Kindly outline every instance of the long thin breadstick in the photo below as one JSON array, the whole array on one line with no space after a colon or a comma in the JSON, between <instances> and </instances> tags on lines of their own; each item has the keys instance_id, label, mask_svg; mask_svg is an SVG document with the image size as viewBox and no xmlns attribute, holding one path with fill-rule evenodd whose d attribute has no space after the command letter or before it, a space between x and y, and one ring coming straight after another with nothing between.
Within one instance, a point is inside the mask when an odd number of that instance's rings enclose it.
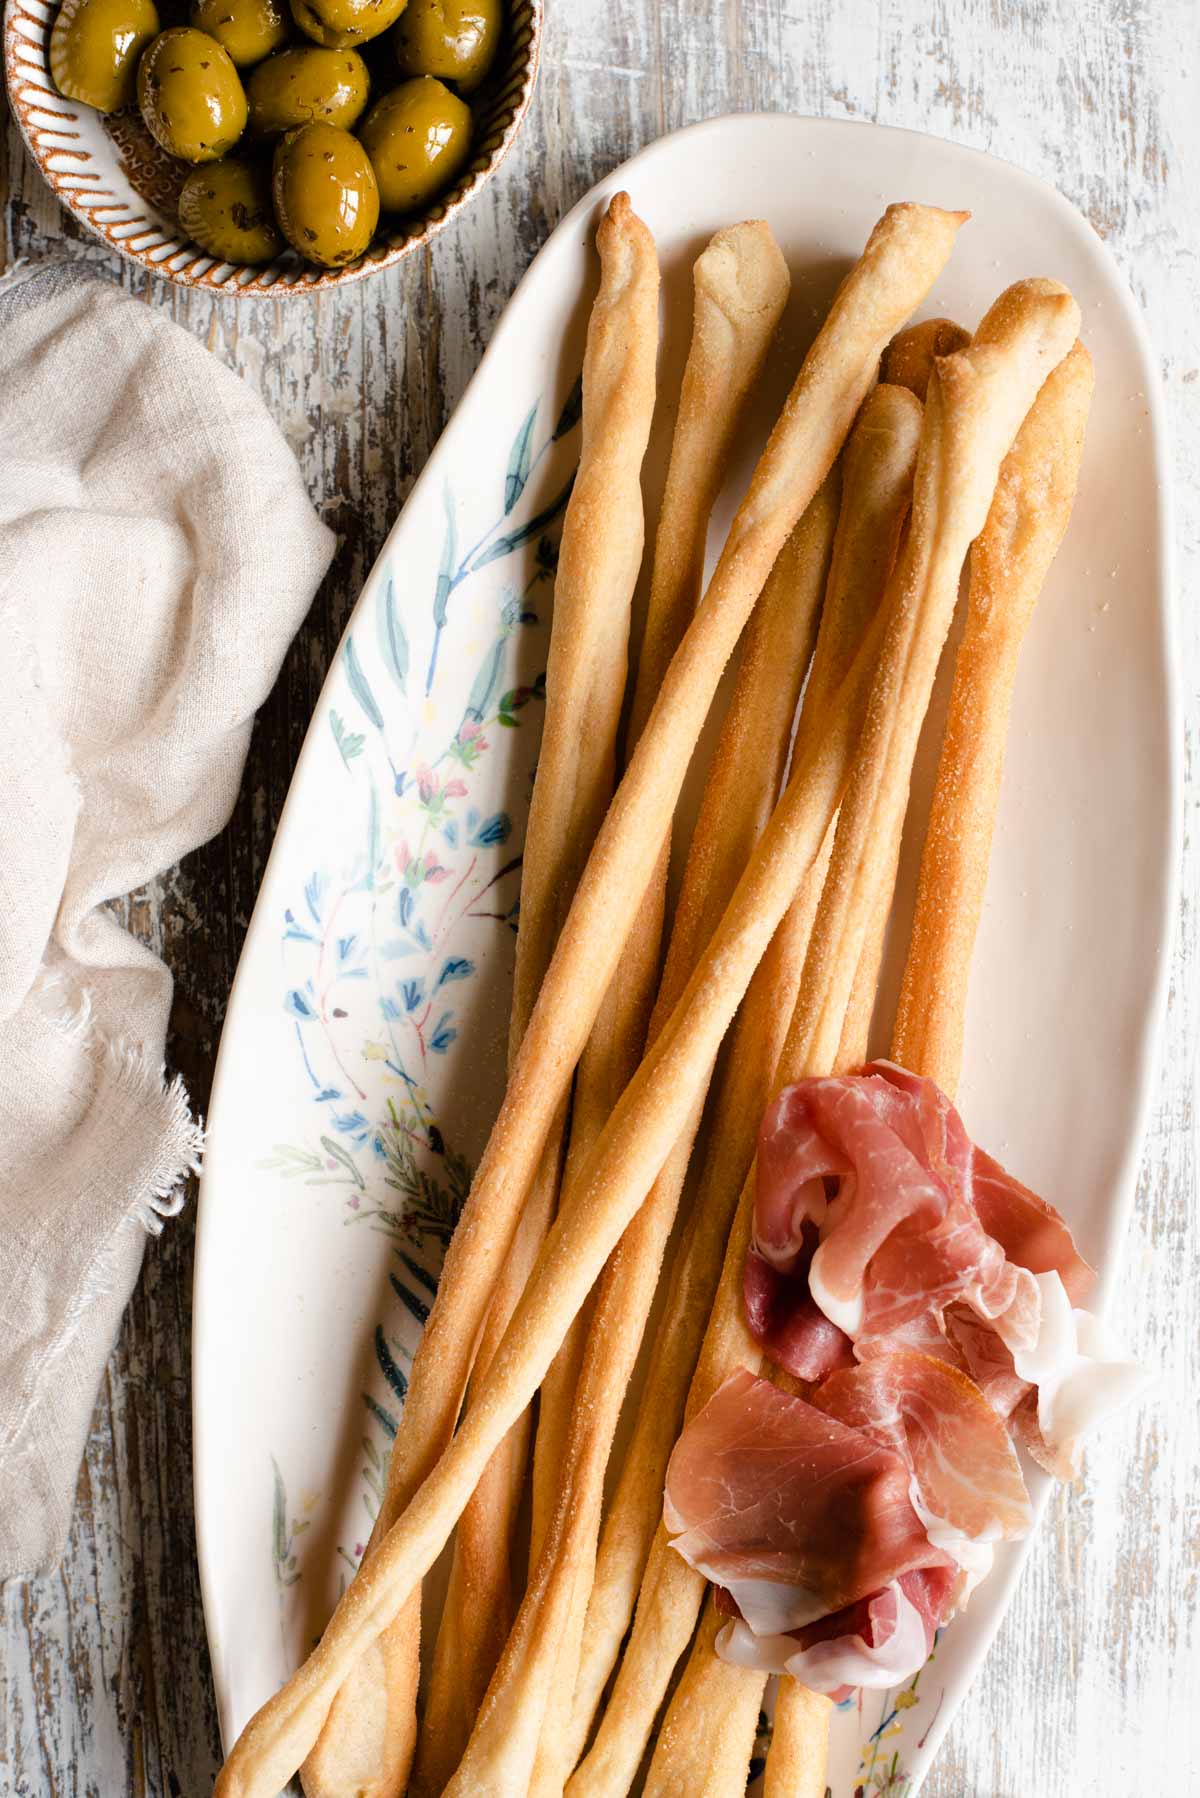
<instances>
[{"instance_id":1,"label":"long thin breadstick","mask_svg":"<svg viewBox=\"0 0 1200 1798\"><path fill-rule=\"evenodd\" d=\"M776 1697L772 1738L767 1757L764 1798L826 1798L827 1743L832 1703L826 1695L813 1692L794 1679L786 1678L780 1681Z\"/></svg>"},{"instance_id":2,"label":"long thin breadstick","mask_svg":"<svg viewBox=\"0 0 1200 1798\"><path fill-rule=\"evenodd\" d=\"M523 858L522 895L510 1029L510 1064L517 1054L574 887L612 793L616 736L624 690L629 613L640 562L642 531L640 471L653 409L657 331L658 268L652 238L623 193L614 198L596 234L602 279L589 324L585 361L581 459L564 525L555 590L555 618L547 674L547 710ZM307 1798L393 1798L405 1790L413 1747L420 1619L415 1597L338 1700L303 1774ZM506 1630L508 1559L481 1559L468 1532L465 1563L456 1570L455 1587L472 1601L463 1605L464 1633L448 1650L456 1678L438 1686L469 1706L471 1692L481 1697ZM516 1510L513 1495L524 1475L524 1444L519 1429L484 1476L492 1501ZM521 1243L519 1232L493 1301L501 1331L539 1242ZM552 1202L559 1148L553 1140L546 1146L529 1213ZM392 1518L390 1489L372 1535L367 1561ZM443 1282L442 1306L454 1301L453 1270Z\"/></svg>"},{"instance_id":3,"label":"long thin breadstick","mask_svg":"<svg viewBox=\"0 0 1200 1798\"><path fill-rule=\"evenodd\" d=\"M782 1065L783 1081L830 1070L838 1053L850 990L878 886L878 845L891 846L895 807L905 808L913 754L954 603L966 549L985 521L1001 462L1048 371L1064 356L1078 330L1078 306L1058 283L1034 281L1009 289L986 316L975 345L941 363L929 388L915 478L912 523L885 602L886 639L871 697L871 712L841 811L833 855ZM571 1798L627 1791L675 1662L691 1637L705 1582L670 1551L660 1525L644 1579L632 1636L596 1743L568 1786ZM759 1370L762 1357L741 1320L741 1271L753 1221L753 1175L743 1190L717 1300L687 1404L690 1416L740 1364Z\"/></svg>"},{"instance_id":4,"label":"long thin breadstick","mask_svg":"<svg viewBox=\"0 0 1200 1798\"><path fill-rule=\"evenodd\" d=\"M753 1749L766 1677L753 1670L727 1665L716 1658L713 1645L724 1620L716 1614L711 1597L705 1607L693 1649L663 1726L644 1786L644 1798L740 1798L746 1789L747 1770Z\"/></svg>"},{"instance_id":5,"label":"long thin breadstick","mask_svg":"<svg viewBox=\"0 0 1200 1798\"><path fill-rule=\"evenodd\" d=\"M391 1516L422 1490L406 1532L376 1553L352 1584L308 1664L247 1724L218 1781L222 1795L269 1793L289 1777L322 1728L336 1685L398 1612L445 1537L445 1513L457 1514L481 1470L479 1450L497 1447L496 1418L515 1421L549 1362L540 1340L510 1392L490 1378L494 1404L473 1406L475 1422L455 1456L447 1455L435 1481L428 1478L453 1426L479 1327L525 1191L622 947L621 908L639 903L657 860L690 755L729 653L779 550L830 467L871 384L882 348L943 268L964 215L908 205L888 209L841 289L796 382L737 516L708 592L675 657L577 892L510 1079L502 1109L447 1258L456 1295L452 1309L435 1302L418 1353L431 1371L412 1386L392 1453L386 1509ZM840 792L848 707L813 762L807 816L787 815L780 836L818 819L822 836ZM598 1270L589 1257L561 1295L567 1315L540 1324L553 1352ZM778 890L764 868L756 870L746 897L771 924ZM638 1145L652 1177L671 1146L655 1137ZM702 1044L726 1026L724 1004L707 1008ZM751 968L762 948L753 929L744 939Z\"/></svg>"},{"instance_id":6,"label":"long thin breadstick","mask_svg":"<svg viewBox=\"0 0 1200 1798\"><path fill-rule=\"evenodd\" d=\"M868 926L845 1017L837 1066L848 1069L862 1064L868 1058L870 1034L900 856L902 831L897 830L871 919ZM923 404L936 359L967 347L971 334L949 318L937 318L906 328L892 341L883 359L884 379L906 386Z\"/></svg>"},{"instance_id":7,"label":"long thin breadstick","mask_svg":"<svg viewBox=\"0 0 1200 1798\"><path fill-rule=\"evenodd\" d=\"M1022 281L1004 292L985 317L971 346L937 364L929 386L914 497L914 524L895 576L896 598L864 740L846 796L800 1000L805 1063L828 1064L836 1054L850 991L879 888L881 849L891 845L907 804L911 767L936 668L954 607L966 548L984 527L1001 465L1044 380L1068 352L1078 332L1079 309L1067 290L1054 281Z\"/></svg>"},{"instance_id":8,"label":"long thin breadstick","mask_svg":"<svg viewBox=\"0 0 1200 1798\"><path fill-rule=\"evenodd\" d=\"M956 1090L972 947L986 878L1013 684L1020 645L1045 577L1068 523L1076 486L1092 383L1091 358L1078 342L1045 379L1005 457L994 485L985 525L973 544L966 625L956 661L947 726L923 855L921 882L906 968L907 1011L902 1001L892 1039L891 1056L910 1070L937 1081L951 1097ZM808 1707L812 1696L787 1678L782 1681L768 1768L777 1758L781 1790L791 1790L793 1764L822 1760L827 1727ZM978 341L987 341L1006 295L981 326ZM897 849L902 811L892 826L892 862ZM928 983L924 1006L915 977L918 969ZM856 1062L865 1055L865 1043L850 1050Z\"/></svg>"},{"instance_id":9,"label":"long thin breadstick","mask_svg":"<svg viewBox=\"0 0 1200 1798\"><path fill-rule=\"evenodd\" d=\"M596 233L602 280L590 317L584 365L581 460L563 527L547 673L547 709L523 855L520 919L509 1040L510 1067L515 1059L571 898L611 797L614 783L617 734L625 688L630 609L640 564L643 535L640 472L654 408L659 274L653 239L624 194L617 195ZM413 1783L414 1793L439 1792L458 1758L506 1637L511 1616L510 1553L528 1458L528 1419L521 1419L496 1453L459 1523L448 1603L439 1633ZM554 1214L564 1113L560 1111L499 1277L476 1362L476 1376L487 1370Z\"/></svg>"},{"instance_id":10,"label":"long thin breadstick","mask_svg":"<svg viewBox=\"0 0 1200 1798\"><path fill-rule=\"evenodd\" d=\"M749 221L718 231L693 265L693 331L682 381L663 502L655 538L651 587L628 729L627 754L636 746L668 667L701 593L709 515L725 476L732 443L788 297L791 275L767 224ZM578 1170L634 1070L645 1039L658 975L670 844L665 843L581 1061L577 1076L566 1174L568 1181ZM587 1317L582 1313L555 1361L540 1394L534 1470L530 1565L536 1565L559 1487Z\"/></svg>"},{"instance_id":11,"label":"long thin breadstick","mask_svg":"<svg viewBox=\"0 0 1200 1798\"><path fill-rule=\"evenodd\" d=\"M605 1465L656 1284L661 1254L681 1194L703 1094L699 1092L684 1131L604 1272L589 1329L552 1525L467 1755L448 1791L455 1796L485 1789L517 1791L527 1788L540 1736L545 1758L556 1757L561 1727L543 1728L549 1686L561 1672L564 1710L573 1696L575 1643L567 1621L594 1559ZM649 1031L652 1043L670 1016L771 812L785 769L794 715L811 652L837 518L837 480L832 474L781 552L751 619L733 698L713 760L687 864L661 988Z\"/></svg>"},{"instance_id":12,"label":"long thin breadstick","mask_svg":"<svg viewBox=\"0 0 1200 1798\"><path fill-rule=\"evenodd\" d=\"M605 1524L586 1624L573 1718L563 1737L568 1767L577 1759L632 1616L641 1575L659 1517L666 1462L680 1426L686 1393L719 1276L730 1217L753 1153L754 1141L798 988L816 898L798 898L754 976L718 1075L706 1161L657 1332L641 1403ZM820 631L797 730L801 754L825 699L841 680L882 595L909 502L921 407L905 390L879 386L866 400L844 452L841 508Z\"/></svg>"},{"instance_id":13,"label":"long thin breadstick","mask_svg":"<svg viewBox=\"0 0 1200 1798\"><path fill-rule=\"evenodd\" d=\"M973 548L965 630L956 661L948 718L922 860L913 930L898 1009L893 1053L906 1066L930 1076L949 1094L955 1091L961 1062L967 976L983 902L1016 671L1021 644L1051 563L1065 534L1074 501L1094 378L1089 352L1079 342L1046 382L1004 464L986 526Z\"/></svg>"},{"instance_id":14,"label":"long thin breadstick","mask_svg":"<svg viewBox=\"0 0 1200 1798\"><path fill-rule=\"evenodd\" d=\"M533 1396L569 1325L678 1137L754 970L804 873L815 857L837 806L867 703L879 639L873 629L827 713L827 730L791 780L683 997L636 1074L562 1206L500 1348L454 1437L407 1507L336 1607L324 1634L308 1660L246 1726L217 1781L218 1798L273 1798L319 1732L336 1688L398 1612L443 1547L490 1456Z\"/></svg>"},{"instance_id":15,"label":"long thin breadstick","mask_svg":"<svg viewBox=\"0 0 1200 1798\"><path fill-rule=\"evenodd\" d=\"M744 1790L756 1722L765 1694L768 1675L722 1663L714 1651L717 1625L711 1594L705 1604L701 1625L681 1681L668 1706L651 1763L647 1790L689 1791L698 1767L729 1761L734 1743L743 1745L744 1757L724 1767L725 1791ZM905 500L910 496L922 417L921 405L907 390L889 386L881 391L906 398L911 426ZM890 576L896 544L895 529L884 538L885 547L875 545L879 589ZM838 1072L842 1064L837 1060L827 1065L801 1065L795 1070L809 1073ZM781 1064L796 1067L791 1030L780 1057ZM824 1769L823 1738L812 1746ZM762 1104L754 1112L754 1121L762 1117ZM697 1706L696 1697L703 1693L704 1707ZM753 1144L743 1168L751 1164ZM791 1013L798 996L793 988ZM778 1758L795 1758L784 1750ZM785 1706L785 1734L788 1714Z\"/></svg>"}]
</instances>

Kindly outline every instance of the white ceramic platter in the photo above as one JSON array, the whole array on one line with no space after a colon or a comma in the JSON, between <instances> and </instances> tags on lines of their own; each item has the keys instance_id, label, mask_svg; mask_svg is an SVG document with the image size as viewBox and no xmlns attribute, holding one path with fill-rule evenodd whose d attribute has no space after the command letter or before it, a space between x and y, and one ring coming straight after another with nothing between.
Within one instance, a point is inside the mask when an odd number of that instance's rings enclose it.
<instances>
[{"instance_id":1,"label":"white ceramic platter","mask_svg":"<svg viewBox=\"0 0 1200 1798\"><path fill-rule=\"evenodd\" d=\"M246 943L221 1044L203 1183L195 1299L196 1505L206 1614L222 1725L228 1743L315 1640L368 1535L411 1359L455 1206L484 1144L501 1092L521 839L538 736L555 543L578 442L576 382L595 271L591 240L602 201L623 185L659 240L664 276L663 404L648 458L646 488L653 518L690 320L689 264L716 227L765 215L793 267L793 294L784 330L710 536L714 553L763 435L838 281L888 200L919 199L974 212L927 308L973 325L999 289L1021 275L1055 275L1077 294L1099 374L1078 505L1023 654L985 917L976 952L961 1103L970 1131L1066 1213L1085 1252L1113 1279L1153 1065L1175 865L1176 773L1161 432L1153 364L1134 308L1102 243L1059 195L1014 168L932 138L878 127L770 115L715 119L656 143L599 186L561 223L520 286L462 403L419 480L356 607L304 747ZM906 1691L850 1704L835 1717L831 1793L913 1794L1000 1620L1022 1557L1014 1552L939 1640L930 1662Z\"/></svg>"}]
</instances>

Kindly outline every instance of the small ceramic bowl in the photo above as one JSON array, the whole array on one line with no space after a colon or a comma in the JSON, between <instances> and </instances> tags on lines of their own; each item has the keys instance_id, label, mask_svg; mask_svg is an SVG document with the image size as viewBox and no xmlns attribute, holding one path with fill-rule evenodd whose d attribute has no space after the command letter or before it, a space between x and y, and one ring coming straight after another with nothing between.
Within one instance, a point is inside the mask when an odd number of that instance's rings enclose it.
<instances>
[{"instance_id":1,"label":"small ceramic bowl","mask_svg":"<svg viewBox=\"0 0 1200 1798\"><path fill-rule=\"evenodd\" d=\"M218 261L181 235L175 213L176 199L189 167L166 155L152 140L134 107L106 117L58 94L48 71L48 47L56 0L7 0L4 19L5 78L10 101L29 152L63 204L111 248L147 269L183 285L238 296L305 294L345 285L391 265L436 236L478 194L507 154L529 106L538 67L543 0L509 0L505 36L496 68L475 104L476 120L473 154L458 181L422 217L385 222L364 257L342 269L324 270L305 263L291 251L266 265L250 266Z\"/></svg>"}]
</instances>

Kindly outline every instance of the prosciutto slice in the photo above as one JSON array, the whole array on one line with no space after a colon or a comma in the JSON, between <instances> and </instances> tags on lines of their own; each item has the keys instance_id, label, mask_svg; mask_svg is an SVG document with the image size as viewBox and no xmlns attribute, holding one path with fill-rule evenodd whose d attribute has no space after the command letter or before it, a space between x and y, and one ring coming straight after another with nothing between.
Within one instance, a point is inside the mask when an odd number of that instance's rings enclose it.
<instances>
[{"instance_id":1,"label":"prosciutto slice","mask_svg":"<svg viewBox=\"0 0 1200 1798\"><path fill-rule=\"evenodd\" d=\"M934 1632L945 1615L954 1579L947 1569L922 1569L903 1575L887 1587L852 1606L796 1631L773 1636L759 1636L737 1617L723 1628L716 1641L717 1654L728 1662L770 1673L790 1673L811 1689L840 1700L856 1687L882 1690L903 1683L922 1668L932 1646Z\"/></svg>"},{"instance_id":2,"label":"prosciutto slice","mask_svg":"<svg viewBox=\"0 0 1200 1798\"><path fill-rule=\"evenodd\" d=\"M1004 1423L971 1379L947 1362L909 1350L898 1350L829 1376L812 1396L812 1405L897 1451L911 1472L913 1502L931 1532L940 1525L976 1542L1020 1538L1029 1527L1031 1516L1028 1495L1014 1447Z\"/></svg>"},{"instance_id":3,"label":"prosciutto slice","mask_svg":"<svg viewBox=\"0 0 1200 1798\"><path fill-rule=\"evenodd\" d=\"M674 1548L698 1571L730 1592L741 1614L756 1634L780 1634L846 1608L918 1568L953 1568L953 1558L932 1545L910 1498L910 1470L900 1453L871 1435L743 1370L729 1379L684 1430L668 1464L664 1518Z\"/></svg>"},{"instance_id":4,"label":"prosciutto slice","mask_svg":"<svg viewBox=\"0 0 1200 1798\"><path fill-rule=\"evenodd\" d=\"M862 1075L803 1081L785 1091L766 1114L760 1138L755 1248L779 1273L791 1274L804 1254L806 1224L816 1225L822 1237L809 1269L810 1292L823 1314L862 1348L925 1321L937 1324L950 1304L966 1305L1016 1350L1035 1343L1040 1316L1034 1273L1050 1262L1082 1293L1090 1276L1058 1214L975 1150L954 1107L935 1085L886 1063L875 1063ZM976 1199L1004 1239L990 1233ZM1029 1269L1019 1258L1024 1249L1038 1265Z\"/></svg>"},{"instance_id":5,"label":"prosciutto slice","mask_svg":"<svg viewBox=\"0 0 1200 1798\"><path fill-rule=\"evenodd\" d=\"M744 1307L751 1332L775 1364L806 1383L816 1382L832 1371L855 1363L851 1339L822 1313L809 1289L809 1270L820 1240L815 1226L807 1222L802 1229L802 1247L787 1272L776 1267L752 1247L746 1257L743 1284Z\"/></svg>"}]
</instances>

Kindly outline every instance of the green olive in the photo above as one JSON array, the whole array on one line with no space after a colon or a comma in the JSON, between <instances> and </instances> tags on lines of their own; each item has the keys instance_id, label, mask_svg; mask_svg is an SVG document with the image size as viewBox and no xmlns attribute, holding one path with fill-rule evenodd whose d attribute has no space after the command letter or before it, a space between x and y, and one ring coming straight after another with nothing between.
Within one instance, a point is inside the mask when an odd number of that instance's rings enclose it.
<instances>
[{"instance_id":1,"label":"green olive","mask_svg":"<svg viewBox=\"0 0 1200 1798\"><path fill-rule=\"evenodd\" d=\"M190 27L175 27L161 33L144 53L138 68L138 99L146 127L165 151L190 163L217 161L237 144L247 121L247 99L236 70L226 50L209 35Z\"/></svg>"},{"instance_id":2,"label":"green olive","mask_svg":"<svg viewBox=\"0 0 1200 1798\"><path fill-rule=\"evenodd\" d=\"M414 79L384 95L367 113L359 134L374 167L384 211L410 212L426 205L457 176L469 154L471 142L471 115L467 105L436 79L427 76Z\"/></svg>"},{"instance_id":3,"label":"green olive","mask_svg":"<svg viewBox=\"0 0 1200 1798\"><path fill-rule=\"evenodd\" d=\"M318 44L328 48L345 48L359 45L381 34L394 24L404 10L407 0L290 0L293 16L300 29Z\"/></svg>"},{"instance_id":4,"label":"green olive","mask_svg":"<svg viewBox=\"0 0 1200 1798\"><path fill-rule=\"evenodd\" d=\"M64 0L51 30L49 50L50 71L60 94L107 114L133 103L136 96L137 65L142 52L161 28L153 0Z\"/></svg>"},{"instance_id":5,"label":"green olive","mask_svg":"<svg viewBox=\"0 0 1200 1798\"><path fill-rule=\"evenodd\" d=\"M471 93L482 83L494 59L500 38L501 16L499 0L411 0L394 33L399 70L406 75L428 74L455 84L460 93Z\"/></svg>"},{"instance_id":6,"label":"green olive","mask_svg":"<svg viewBox=\"0 0 1200 1798\"><path fill-rule=\"evenodd\" d=\"M258 137L267 137L317 119L351 130L365 108L370 90L368 71L360 55L352 50L331 50L311 45L289 47L258 66L247 79L250 130Z\"/></svg>"},{"instance_id":7,"label":"green olive","mask_svg":"<svg viewBox=\"0 0 1200 1798\"><path fill-rule=\"evenodd\" d=\"M257 264L271 261L284 250L284 240L275 222L270 166L231 158L193 170L185 180L178 201L179 226L198 244L218 259L236 264Z\"/></svg>"},{"instance_id":8,"label":"green olive","mask_svg":"<svg viewBox=\"0 0 1200 1798\"><path fill-rule=\"evenodd\" d=\"M321 120L294 128L279 140L274 157L273 191L276 214L282 232L297 251L308 260L329 267L340 267L355 260L367 249L379 220L380 198L374 173L364 147L349 132Z\"/></svg>"},{"instance_id":9,"label":"green olive","mask_svg":"<svg viewBox=\"0 0 1200 1798\"><path fill-rule=\"evenodd\" d=\"M218 40L238 69L250 68L287 43L291 30L290 16L285 0L192 0L190 12L191 24Z\"/></svg>"}]
</instances>

